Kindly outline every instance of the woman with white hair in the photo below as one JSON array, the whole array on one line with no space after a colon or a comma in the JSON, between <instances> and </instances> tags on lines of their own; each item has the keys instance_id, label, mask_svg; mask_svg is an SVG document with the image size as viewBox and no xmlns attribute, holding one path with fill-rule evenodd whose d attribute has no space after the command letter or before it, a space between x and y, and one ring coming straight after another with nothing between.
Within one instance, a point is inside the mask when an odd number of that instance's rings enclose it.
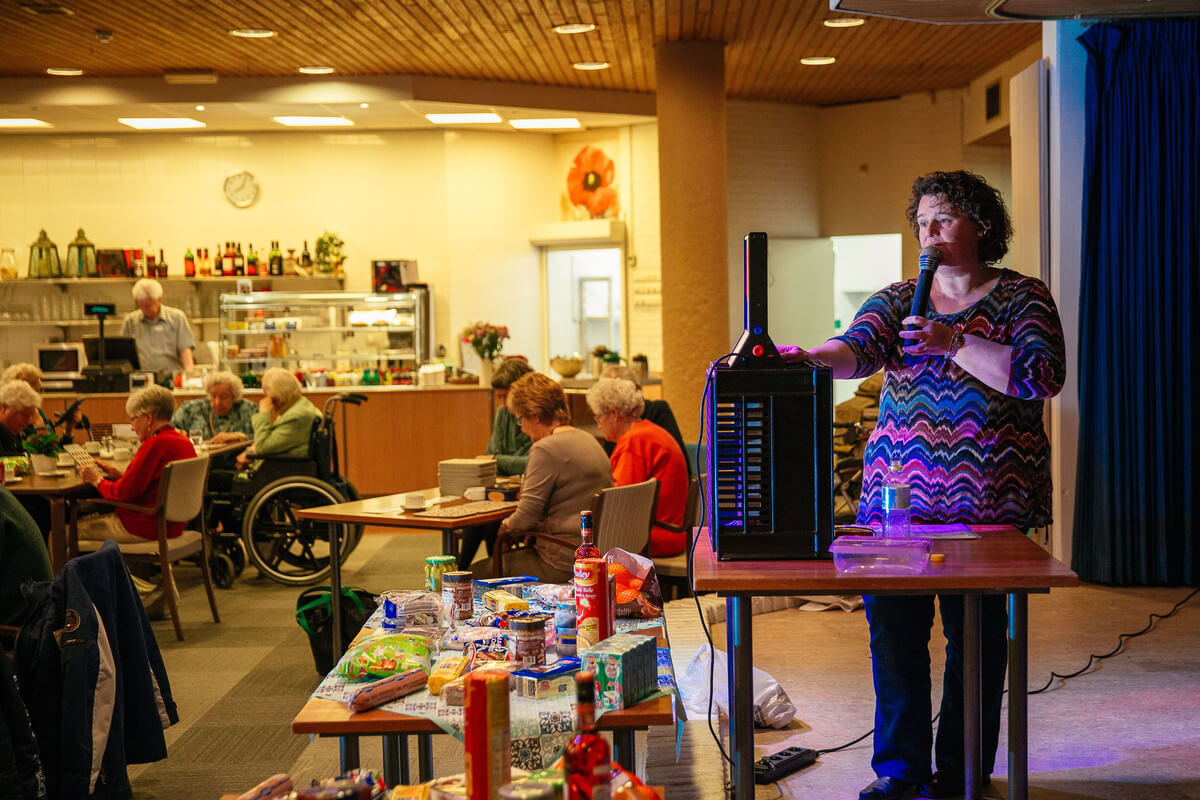
<instances>
[{"instance_id":1,"label":"woman with white hair","mask_svg":"<svg viewBox=\"0 0 1200 800\"><path fill-rule=\"evenodd\" d=\"M305 456L308 452L309 441L314 421L320 417L320 413L308 399L302 396L300 383L292 373L282 368L271 368L264 373L261 381L264 395L259 405L259 412L252 417L255 443L238 457L238 467L246 467L251 456Z\"/></svg>"},{"instance_id":2,"label":"woman with white hair","mask_svg":"<svg viewBox=\"0 0 1200 800\"><path fill-rule=\"evenodd\" d=\"M232 443L245 440L253 435L252 417L255 412L254 404L243 398L244 385L237 375L226 370L207 373L204 382L206 397L184 402L176 411L171 420L173 426L186 434L193 434L198 431L203 435L204 440L216 444Z\"/></svg>"},{"instance_id":3,"label":"woman with white hair","mask_svg":"<svg viewBox=\"0 0 1200 800\"><path fill-rule=\"evenodd\" d=\"M135 340L141 370L154 370L158 382L170 381L175 370L192 370L195 364L194 356L195 340L183 310L162 304L163 289L158 281L144 277L133 284L132 296L139 309L129 312L124 318L120 332L121 336L132 336Z\"/></svg>"},{"instance_id":4,"label":"woman with white hair","mask_svg":"<svg viewBox=\"0 0 1200 800\"><path fill-rule=\"evenodd\" d=\"M643 482L653 477L660 482L655 524L651 532L650 553L651 557L665 557L681 553L685 546L685 534L661 527L660 522L678 527L682 525L686 504L689 480L684 455L671 435L659 425L642 418L644 402L641 392L632 381L613 378L601 378L587 391L587 402L606 440L615 443L611 461L614 484L620 486Z\"/></svg>"},{"instance_id":5,"label":"woman with white hair","mask_svg":"<svg viewBox=\"0 0 1200 800\"><path fill-rule=\"evenodd\" d=\"M15 380L0 384L0 455L7 456L25 455L23 444L26 428L35 423L39 418L38 414L41 404L41 397L27 382Z\"/></svg>"},{"instance_id":6,"label":"woman with white hair","mask_svg":"<svg viewBox=\"0 0 1200 800\"><path fill-rule=\"evenodd\" d=\"M34 364L27 362L21 362L10 365L0 376L0 386L15 380L26 382L35 392L40 394L43 390L42 379L42 371ZM81 409L76 405L72 414L60 422L64 429L59 444L69 444L74 442L73 431L75 426L81 424L83 417ZM38 427L42 427L48 430L53 430L55 425L43 409L39 405L38 412L41 423ZM26 437L33 432L33 425L25 430Z\"/></svg>"}]
</instances>

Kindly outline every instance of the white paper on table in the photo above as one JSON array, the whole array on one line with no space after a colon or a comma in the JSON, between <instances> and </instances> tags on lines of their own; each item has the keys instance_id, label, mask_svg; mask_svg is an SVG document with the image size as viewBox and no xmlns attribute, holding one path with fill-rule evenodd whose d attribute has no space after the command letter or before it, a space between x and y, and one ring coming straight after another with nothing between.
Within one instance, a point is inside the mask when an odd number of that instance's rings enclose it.
<instances>
[{"instance_id":1,"label":"white paper on table","mask_svg":"<svg viewBox=\"0 0 1200 800\"><path fill-rule=\"evenodd\" d=\"M911 524L910 532L913 537L943 540L960 540L979 539L980 535L970 530L964 523L952 523L948 524Z\"/></svg>"}]
</instances>

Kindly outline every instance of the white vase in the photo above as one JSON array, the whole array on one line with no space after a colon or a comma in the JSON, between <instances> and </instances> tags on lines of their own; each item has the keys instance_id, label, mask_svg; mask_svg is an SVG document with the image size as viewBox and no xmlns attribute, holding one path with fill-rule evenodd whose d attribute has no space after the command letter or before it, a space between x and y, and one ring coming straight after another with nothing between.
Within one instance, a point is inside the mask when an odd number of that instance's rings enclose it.
<instances>
[{"instance_id":1,"label":"white vase","mask_svg":"<svg viewBox=\"0 0 1200 800\"><path fill-rule=\"evenodd\" d=\"M54 473L57 468L57 460L56 456L49 456L37 454L30 454L30 458L32 463L32 468L35 474L41 475Z\"/></svg>"},{"instance_id":2,"label":"white vase","mask_svg":"<svg viewBox=\"0 0 1200 800\"><path fill-rule=\"evenodd\" d=\"M481 358L480 367L480 386L490 388L494 372L494 362L486 358Z\"/></svg>"}]
</instances>

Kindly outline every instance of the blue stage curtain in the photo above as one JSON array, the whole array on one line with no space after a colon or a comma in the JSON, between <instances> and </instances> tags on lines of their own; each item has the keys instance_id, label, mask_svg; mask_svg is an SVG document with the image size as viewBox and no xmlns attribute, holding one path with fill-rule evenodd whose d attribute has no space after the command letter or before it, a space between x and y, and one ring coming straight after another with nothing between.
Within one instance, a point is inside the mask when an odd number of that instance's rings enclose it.
<instances>
[{"instance_id":1,"label":"blue stage curtain","mask_svg":"<svg viewBox=\"0 0 1200 800\"><path fill-rule=\"evenodd\" d=\"M1195 524L1196 498L1200 491L1195 470L1198 349L1197 303L1200 293L1200 22L1193 20L1146 20L1094 25L1078 39L1088 51L1079 360L1080 430L1072 566L1083 579L1108 584L1195 585L1200 577L1200 551Z\"/></svg>"}]
</instances>

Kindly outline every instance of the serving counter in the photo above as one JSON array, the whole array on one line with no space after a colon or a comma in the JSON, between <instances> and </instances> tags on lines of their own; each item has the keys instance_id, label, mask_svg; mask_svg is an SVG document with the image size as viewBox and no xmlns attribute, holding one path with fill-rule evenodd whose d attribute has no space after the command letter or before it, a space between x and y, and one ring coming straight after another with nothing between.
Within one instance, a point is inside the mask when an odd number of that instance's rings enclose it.
<instances>
[{"instance_id":1,"label":"serving counter","mask_svg":"<svg viewBox=\"0 0 1200 800\"><path fill-rule=\"evenodd\" d=\"M336 419L340 450L348 455L340 470L364 496L386 494L429 483L430 477L437 474L437 462L449 458L475 456L485 451L491 431L491 391L475 385L429 387L397 386L361 387L331 387L305 390L305 396L320 410L328 398L342 391L362 392L370 401L354 408L341 404ZM86 399L81 409L93 425L128 424L125 405L129 393L103 393L93 394L55 393L43 395L43 408L54 417L78 397ZM205 396L199 391L175 392L177 406L185 401ZM262 396L260 389L246 389L245 398L256 405Z\"/></svg>"}]
</instances>

